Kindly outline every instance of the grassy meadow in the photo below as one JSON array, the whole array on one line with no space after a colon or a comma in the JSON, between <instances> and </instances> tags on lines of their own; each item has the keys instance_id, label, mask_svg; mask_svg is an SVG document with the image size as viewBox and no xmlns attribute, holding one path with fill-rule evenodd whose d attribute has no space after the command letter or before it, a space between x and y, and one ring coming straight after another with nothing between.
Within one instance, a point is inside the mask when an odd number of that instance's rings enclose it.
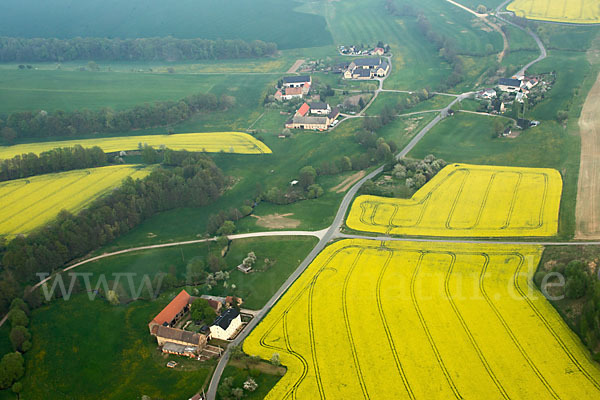
<instances>
[{"instance_id":1,"label":"grassy meadow","mask_svg":"<svg viewBox=\"0 0 600 400\"><path fill-rule=\"evenodd\" d=\"M69 301L57 300L33 312L31 328L35 345L26 355L27 367L22 398L71 399L105 399L139 398L143 395L165 399L189 398L204 385L214 363L201 363L178 357L167 357L158 352L155 339L148 334L147 323L182 289L178 288L167 292L154 301L140 300L113 307L100 297L90 301L86 293L76 294ZM267 270L246 275L236 270L232 271L228 282L237 286L235 293L245 299L244 307L259 309L280 286L316 243L316 239L308 237L245 239L232 242L225 259L229 269L234 269L250 251L254 251L258 259L255 269L261 268L266 257L276 262ZM205 257L211 252L219 252L214 243L161 249L113 257L83 266L76 271L92 273L91 283L95 287L98 274L106 274L110 285L112 273L136 273L134 280L135 288L139 287L143 273L153 277L158 272L175 273L179 279L185 278L186 264L192 257ZM233 289L213 288L212 294L224 295L234 293ZM176 359L181 365L174 369L165 368L166 361ZM7 391L0 393L0 398L13 398ZM11 344L0 342L3 350L8 350ZM193 288L188 288L191 294L195 293ZM141 296L148 297L143 291Z\"/></svg>"},{"instance_id":2,"label":"grassy meadow","mask_svg":"<svg viewBox=\"0 0 600 400\"><path fill-rule=\"evenodd\" d=\"M233 11L230 3L213 0L181 0L175 3L169 3L157 0L135 0L124 2L117 0L84 0L74 3L69 0L58 0L51 3L41 0L30 0L18 1L10 0L0 4L0 35L5 36L70 38L79 36L94 37L116 37L120 38L170 36L179 38L232 39L275 41L281 49L318 46L330 44L332 40L324 19L318 16L295 11L300 3L294 1L262 0L237 0Z\"/></svg>"},{"instance_id":3,"label":"grassy meadow","mask_svg":"<svg viewBox=\"0 0 600 400\"><path fill-rule=\"evenodd\" d=\"M90 302L86 294L79 294L66 301L58 300L35 311L32 316L31 332L34 338L33 348L26 354L26 374L22 381L24 389L20 398L71 399L139 399L143 394L152 398L175 399L189 398L199 390L211 373L212 363L202 363L177 357L178 369L168 369L166 363L175 357L166 357L157 350L156 339L149 334L147 324L171 299L166 295L153 302L139 301L123 306L112 306L100 298Z\"/></svg>"}]
</instances>

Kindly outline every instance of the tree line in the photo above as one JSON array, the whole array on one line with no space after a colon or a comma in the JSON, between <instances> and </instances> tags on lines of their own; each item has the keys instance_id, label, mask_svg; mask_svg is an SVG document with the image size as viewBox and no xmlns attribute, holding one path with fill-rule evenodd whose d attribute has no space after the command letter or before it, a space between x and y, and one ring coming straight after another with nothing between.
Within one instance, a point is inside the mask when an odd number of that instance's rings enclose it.
<instances>
[{"instance_id":1,"label":"tree line","mask_svg":"<svg viewBox=\"0 0 600 400\"><path fill-rule=\"evenodd\" d=\"M0 132L4 141L10 143L22 138L59 137L69 137L102 133L126 132L137 129L144 129L168 125L188 119L198 112L222 110L229 108L235 103L235 98L224 94L219 98L211 93L198 93L184 98L178 101L165 101L149 104L139 105L129 110L115 111L109 108L94 111L88 110L81 110L70 112L59 111L47 112L43 110L35 111L16 112L6 116L4 121L0 117Z\"/></svg>"},{"instance_id":2,"label":"tree line","mask_svg":"<svg viewBox=\"0 0 600 400\"><path fill-rule=\"evenodd\" d=\"M80 145L76 145L72 147L57 148L43 152L38 155L31 153L18 155L10 159L0 160L0 181L4 181L25 178L37 175L79 169L99 167L107 165L107 156L100 147L84 148Z\"/></svg>"},{"instance_id":3,"label":"tree line","mask_svg":"<svg viewBox=\"0 0 600 400\"><path fill-rule=\"evenodd\" d=\"M258 40L248 42L240 39L235 40L181 39L170 37L139 38L133 39L105 38L83 38L79 37L70 39L0 37L0 62L61 62L77 60L116 61L183 61L252 58L271 56L277 52L277 47L275 43L269 43Z\"/></svg>"},{"instance_id":4,"label":"tree line","mask_svg":"<svg viewBox=\"0 0 600 400\"><path fill-rule=\"evenodd\" d=\"M146 178L134 180L130 177L125 179L120 187L93 202L89 207L76 214L63 210L54 221L25 236L18 236L7 243L0 240L0 312L5 312L12 299L20 295L17 288L33 282L39 272L51 273L72 260L85 255L132 229L146 219L159 212L182 207L200 207L209 204L220 196L228 184L222 172L211 159L201 154L182 152L167 150L166 153L180 153L176 157L170 154L169 159L173 166L166 168L158 165ZM26 302L29 295L32 303L39 302L39 298L26 291Z\"/></svg>"}]
</instances>

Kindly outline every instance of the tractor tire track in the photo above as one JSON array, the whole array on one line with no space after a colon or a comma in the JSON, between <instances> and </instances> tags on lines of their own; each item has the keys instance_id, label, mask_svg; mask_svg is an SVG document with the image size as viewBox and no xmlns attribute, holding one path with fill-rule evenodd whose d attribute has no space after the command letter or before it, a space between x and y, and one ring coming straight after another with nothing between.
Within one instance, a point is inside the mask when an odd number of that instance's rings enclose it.
<instances>
[{"instance_id":1,"label":"tractor tire track","mask_svg":"<svg viewBox=\"0 0 600 400\"><path fill-rule=\"evenodd\" d=\"M484 284L485 277L490 261L489 255L485 253L479 254L484 257L484 264L480 273L479 286L480 292L486 301L488 305L492 310L511 339L513 343L517 348L527 363L554 399L560 399L560 398L533 362L500 312L496 307L486 292Z\"/></svg>"},{"instance_id":2,"label":"tractor tire track","mask_svg":"<svg viewBox=\"0 0 600 400\"><path fill-rule=\"evenodd\" d=\"M394 250L387 248L383 248L390 253L382 268L378 277L376 288L376 301L380 318L384 328L388 343L394 359L395 364L404 386L410 399L414 400L415 398L413 391L404 371L400 358L397 352L394 340L392 336L382 304L381 297L381 287L384 276L394 254Z\"/></svg>"},{"instance_id":3,"label":"tractor tire track","mask_svg":"<svg viewBox=\"0 0 600 400\"><path fill-rule=\"evenodd\" d=\"M531 309L553 337L571 361L592 385L600 392L600 385L589 372L585 369L552 327L548 321L539 310L523 290L520 285L518 279L522 267L524 263L524 258L520 253L519 255L522 261L517 268L513 276L514 286L523 299L526 301ZM529 280L527 277L527 283L528 287L531 287Z\"/></svg>"},{"instance_id":4,"label":"tractor tire track","mask_svg":"<svg viewBox=\"0 0 600 400\"><path fill-rule=\"evenodd\" d=\"M421 325L428 339L430 346L443 373L454 395L458 399L462 399L462 398L446 367L430 332L415 295L415 282L421 266L423 258L425 257L426 253L421 251L420 255L412 275L410 287L410 293L413 305L417 313Z\"/></svg>"},{"instance_id":5,"label":"tractor tire track","mask_svg":"<svg viewBox=\"0 0 600 400\"><path fill-rule=\"evenodd\" d=\"M454 301L450 289L449 284L451 275L456 262L456 254L449 252L445 253L451 257L451 261L445 278L444 287L446 295L456 316L458 319L470 342L477 354L485 369L504 399L509 399L510 397L497 377L494 372L474 337L462 315Z\"/></svg>"}]
</instances>

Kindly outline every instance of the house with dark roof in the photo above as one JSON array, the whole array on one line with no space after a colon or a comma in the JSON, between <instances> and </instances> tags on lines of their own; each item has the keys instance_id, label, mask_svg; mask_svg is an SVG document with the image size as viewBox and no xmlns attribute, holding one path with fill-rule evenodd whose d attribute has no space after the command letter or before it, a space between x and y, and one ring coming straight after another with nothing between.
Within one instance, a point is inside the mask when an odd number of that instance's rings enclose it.
<instances>
[{"instance_id":1,"label":"house with dark roof","mask_svg":"<svg viewBox=\"0 0 600 400\"><path fill-rule=\"evenodd\" d=\"M288 88L301 87L310 86L312 82L311 78L312 77L307 75L304 75L300 76L294 76L284 77L283 80L283 87Z\"/></svg>"},{"instance_id":2,"label":"house with dark roof","mask_svg":"<svg viewBox=\"0 0 600 400\"><path fill-rule=\"evenodd\" d=\"M376 77L385 77L388 73L390 68L389 63L381 58L378 57L374 58L363 58L352 61L344 73L344 79L372 79Z\"/></svg>"},{"instance_id":3,"label":"house with dark roof","mask_svg":"<svg viewBox=\"0 0 600 400\"><path fill-rule=\"evenodd\" d=\"M224 340L228 340L232 338L237 331L242 325L241 317L239 310L234 308L230 308L216 318L213 324L210 328L210 333L212 338Z\"/></svg>"},{"instance_id":4,"label":"house with dark roof","mask_svg":"<svg viewBox=\"0 0 600 400\"><path fill-rule=\"evenodd\" d=\"M521 80L512 78L500 78L498 82L498 86L501 91L511 93L515 93L519 91L520 91L522 82Z\"/></svg>"},{"instance_id":5,"label":"house with dark roof","mask_svg":"<svg viewBox=\"0 0 600 400\"><path fill-rule=\"evenodd\" d=\"M322 102L313 102L311 103L310 104L310 114L313 115L329 115L331 112L331 108L328 103Z\"/></svg>"}]
</instances>

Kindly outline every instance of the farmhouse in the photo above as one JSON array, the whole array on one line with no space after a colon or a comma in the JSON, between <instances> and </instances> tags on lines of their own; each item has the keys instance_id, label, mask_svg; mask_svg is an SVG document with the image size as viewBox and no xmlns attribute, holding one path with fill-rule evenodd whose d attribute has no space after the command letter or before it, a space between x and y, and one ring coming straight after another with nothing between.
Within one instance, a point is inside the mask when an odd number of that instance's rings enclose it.
<instances>
[{"instance_id":1,"label":"farmhouse","mask_svg":"<svg viewBox=\"0 0 600 400\"><path fill-rule=\"evenodd\" d=\"M339 111L337 108L331 109L328 114L326 109L330 109L329 105L324 106L320 103L316 103L317 107L316 112L313 113L312 108L305 103L304 103L302 107L298 110L292 119L285 124L285 128L292 129L317 130L322 131L326 130L334 124L334 122L339 115ZM310 109L310 115L307 113Z\"/></svg>"},{"instance_id":2,"label":"farmhouse","mask_svg":"<svg viewBox=\"0 0 600 400\"><path fill-rule=\"evenodd\" d=\"M295 88L299 87L304 88L309 88L311 85L312 81L311 77L307 75L302 75L304 76L296 76L284 77L283 80L283 87L286 88Z\"/></svg>"},{"instance_id":3,"label":"farmhouse","mask_svg":"<svg viewBox=\"0 0 600 400\"><path fill-rule=\"evenodd\" d=\"M521 87L521 80L512 78L501 78L500 80L499 78L498 86L501 91L511 93L515 93L520 91Z\"/></svg>"},{"instance_id":4,"label":"farmhouse","mask_svg":"<svg viewBox=\"0 0 600 400\"><path fill-rule=\"evenodd\" d=\"M310 114L313 115L328 115L332 112L331 108L328 103L322 102L312 102L314 103L310 103Z\"/></svg>"},{"instance_id":5,"label":"farmhouse","mask_svg":"<svg viewBox=\"0 0 600 400\"><path fill-rule=\"evenodd\" d=\"M234 308L230 308L219 316L216 319L213 324L210 328L211 337L214 338L224 340L229 340L236 332L240 328L242 324L240 315L239 310Z\"/></svg>"},{"instance_id":6,"label":"farmhouse","mask_svg":"<svg viewBox=\"0 0 600 400\"><path fill-rule=\"evenodd\" d=\"M208 338L204 335L179 329L163 326L155 326L153 329L153 334L157 339L158 345L162 346L166 343L173 343L184 346L190 346L195 347L200 351L206 344Z\"/></svg>"},{"instance_id":7,"label":"farmhouse","mask_svg":"<svg viewBox=\"0 0 600 400\"><path fill-rule=\"evenodd\" d=\"M344 79L372 79L376 77L385 77L389 71L389 66L388 62L379 58L365 58L352 61L344 73Z\"/></svg>"},{"instance_id":8,"label":"farmhouse","mask_svg":"<svg viewBox=\"0 0 600 400\"><path fill-rule=\"evenodd\" d=\"M292 87L288 88L284 88L283 90L283 94L280 95L282 96L277 96L277 92L275 97L276 99L279 97L283 100L290 100L296 98L302 98L305 94L302 87Z\"/></svg>"},{"instance_id":9,"label":"farmhouse","mask_svg":"<svg viewBox=\"0 0 600 400\"><path fill-rule=\"evenodd\" d=\"M152 332L154 326L165 326L170 327L174 325L189 309L191 301L191 297L184 289L149 323L149 330Z\"/></svg>"}]
</instances>

